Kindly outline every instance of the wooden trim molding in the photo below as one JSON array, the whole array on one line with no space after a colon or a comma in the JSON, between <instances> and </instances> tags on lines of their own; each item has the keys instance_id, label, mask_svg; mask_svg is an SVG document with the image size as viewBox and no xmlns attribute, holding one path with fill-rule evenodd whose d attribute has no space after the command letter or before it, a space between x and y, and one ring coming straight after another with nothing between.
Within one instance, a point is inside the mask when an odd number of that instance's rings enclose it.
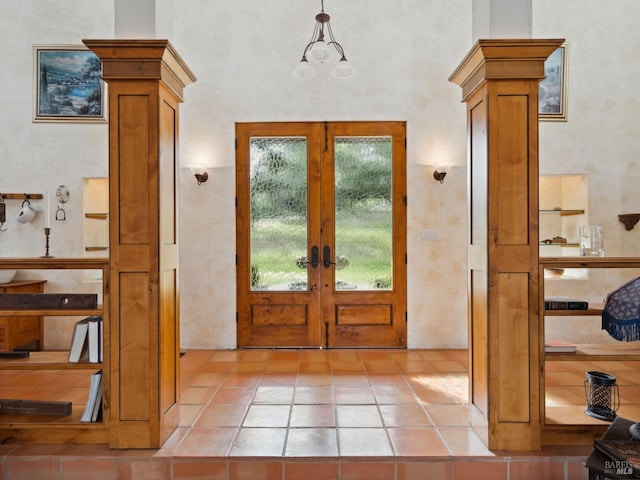
<instances>
[{"instance_id":1,"label":"wooden trim molding","mask_svg":"<svg viewBox=\"0 0 640 480\"><path fill-rule=\"evenodd\" d=\"M132 78L154 80L163 80L178 98L183 102L183 90L187 85L194 83L197 79L168 40L102 40L84 39L83 43L90 49L96 53L103 63L103 78L107 81L111 80Z\"/></svg>"},{"instance_id":2,"label":"wooden trim molding","mask_svg":"<svg viewBox=\"0 0 640 480\"><path fill-rule=\"evenodd\" d=\"M463 91L463 101L467 99L483 81L490 80L525 79L536 79L540 80L544 78L544 63L548 56L563 43L564 39L539 40L535 39L510 40L504 39L492 39L490 40L479 40L472 48L449 78L451 82L460 86Z\"/></svg>"}]
</instances>

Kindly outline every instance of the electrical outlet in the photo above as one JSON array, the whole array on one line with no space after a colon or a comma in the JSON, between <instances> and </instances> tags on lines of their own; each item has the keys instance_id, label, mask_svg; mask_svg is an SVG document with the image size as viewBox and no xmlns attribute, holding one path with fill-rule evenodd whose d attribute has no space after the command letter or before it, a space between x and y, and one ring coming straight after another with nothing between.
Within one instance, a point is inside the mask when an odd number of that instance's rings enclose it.
<instances>
[{"instance_id":1,"label":"electrical outlet","mask_svg":"<svg viewBox=\"0 0 640 480\"><path fill-rule=\"evenodd\" d=\"M439 231L434 229L427 229L421 231L420 236L421 241L438 241L439 239Z\"/></svg>"}]
</instances>

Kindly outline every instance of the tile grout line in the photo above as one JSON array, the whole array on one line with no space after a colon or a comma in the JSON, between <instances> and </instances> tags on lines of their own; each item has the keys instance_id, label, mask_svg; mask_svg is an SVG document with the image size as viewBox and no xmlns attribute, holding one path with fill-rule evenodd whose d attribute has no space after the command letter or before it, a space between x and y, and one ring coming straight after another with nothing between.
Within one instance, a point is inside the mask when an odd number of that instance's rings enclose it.
<instances>
[{"instance_id":1,"label":"tile grout line","mask_svg":"<svg viewBox=\"0 0 640 480\"><path fill-rule=\"evenodd\" d=\"M446 449L450 457L454 456L453 450L440 431L439 427L436 424L428 410L425 403L418 397L414 389L412 384L407 380L408 385L412 392L416 397L418 404L428 419L431 424L434 431ZM402 376L406 379L405 375Z\"/></svg>"},{"instance_id":2,"label":"tile grout line","mask_svg":"<svg viewBox=\"0 0 640 480\"><path fill-rule=\"evenodd\" d=\"M242 430L244 422L254 402L258 387L260 383L259 379L253 391L253 393L247 407L244 412L240 419L239 424L236 428L234 434L230 440L230 443L226 451L226 456L228 460L230 457L236 442ZM242 361L239 355L234 363L234 367L237 367Z\"/></svg>"}]
</instances>

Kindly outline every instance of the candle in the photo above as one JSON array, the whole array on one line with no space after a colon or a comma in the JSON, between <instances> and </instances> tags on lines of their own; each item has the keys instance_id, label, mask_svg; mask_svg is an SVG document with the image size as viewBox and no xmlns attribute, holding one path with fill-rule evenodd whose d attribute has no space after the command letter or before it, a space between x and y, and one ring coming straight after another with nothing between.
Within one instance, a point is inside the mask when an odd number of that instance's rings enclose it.
<instances>
[{"instance_id":1,"label":"candle","mask_svg":"<svg viewBox=\"0 0 640 480\"><path fill-rule=\"evenodd\" d=\"M46 208L45 225L44 228L50 228L50 211L51 213L50 206L50 201L49 192L47 191L46 195L47 199Z\"/></svg>"}]
</instances>

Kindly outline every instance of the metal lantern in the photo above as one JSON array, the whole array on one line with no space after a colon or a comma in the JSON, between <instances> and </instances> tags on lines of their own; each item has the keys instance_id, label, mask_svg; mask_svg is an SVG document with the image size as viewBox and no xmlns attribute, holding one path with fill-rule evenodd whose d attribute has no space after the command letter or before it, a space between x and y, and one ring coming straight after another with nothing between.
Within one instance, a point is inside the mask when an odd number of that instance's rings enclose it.
<instances>
[{"instance_id":1,"label":"metal lantern","mask_svg":"<svg viewBox=\"0 0 640 480\"><path fill-rule=\"evenodd\" d=\"M594 371L587 371L584 383L585 393L585 398L587 403L586 414L598 419L608 421L613 421L616 416L616 412L620 405L618 387L616 383L616 377L606 373Z\"/></svg>"}]
</instances>

